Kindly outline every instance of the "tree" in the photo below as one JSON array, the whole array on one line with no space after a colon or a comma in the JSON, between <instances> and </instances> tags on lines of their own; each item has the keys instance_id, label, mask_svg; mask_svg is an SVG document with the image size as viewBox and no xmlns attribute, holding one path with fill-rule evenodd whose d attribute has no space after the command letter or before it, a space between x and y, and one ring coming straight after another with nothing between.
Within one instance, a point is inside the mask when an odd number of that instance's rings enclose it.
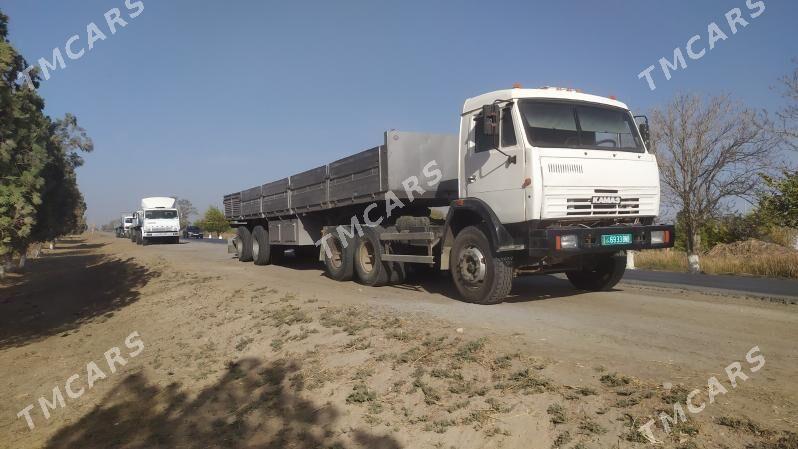
<instances>
[{"instance_id":1,"label":"tree","mask_svg":"<svg viewBox=\"0 0 798 449\"><path fill-rule=\"evenodd\" d=\"M190 221L190 216L199 214L197 210L193 205L190 200L186 199L178 199L176 203L180 218L180 226L182 230L187 226Z\"/></svg>"},{"instance_id":2,"label":"tree","mask_svg":"<svg viewBox=\"0 0 798 449\"><path fill-rule=\"evenodd\" d=\"M83 164L83 159L80 153L93 151L93 143L83 128L78 125L76 117L71 114L66 114L65 118L52 123L50 129L51 137L47 147L48 159L42 171L44 182L42 190L42 203L37 212L35 225L31 237L34 241L51 241L62 235L80 232L86 207L83 197L78 188L75 169Z\"/></svg>"},{"instance_id":3,"label":"tree","mask_svg":"<svg viewBox=\"0 0 798 449\"><path fill-rule=\"evenodd\" d=\"M764 175L763 179L767 189L760 194L758 213L772 224L793 228L798 228L798 170L783 168L780 177ZM772 122L768 121L764 122L764 127L775 134L783 148L790 150L798 151L798 67L796 67L791 75L782 78L782 96L787 102L784 108L776 114L777 119Z\"/></svg>"},{"instance_id":4,"label":"tree","mask_svg":"<svg viewBox=\"0 0 798 449\"><path fill-rule=\"evenodd\" d=\"M783 109L776 113L776 119L772 122L765 122L766 125L770 125L771 130L779 137L782 144L790 149L798 151L798 59L792 60L796 65L791 74L785 76L780 79L782 91L782 97L788 102Z\"/></svg>"},{"instance_id":5,"label":"tree","mask_svg":"<svg viewBox=\"0 0 798 449\"><path fill-rule=\"evenodd\" d=\"M230 228L229 224L220 209L214 206L210 206L206 211L203 218L196 223L204 231L210 233L214 233L220 234L229 230Z\"/></svg>"},{"instance_id":6,"label":"tree","mask_svg":"<svg viewBox=\"0 0 798 449\"><path fill-rule=\"evenodd\" d=\"M755 197L755 187L761 183L760 174L772 168L772 146L767 132L758 125L756 114L735 104L726 96L706 98L688 94L680 94L667 105L652 111L652 139L660 168L665 203L678 210L684 226L686 248L689 255L691 272L700 271L698 254L701 250L700 230L702 225L720 214L733 198L751 199Z\"/></svg>"},{"instance_id":7,"label":"tree","mask_svg":"<svg viewBox=\"0 0 798 449\"><path fill-rule=\"evenodd\" d=\"M760 201L758 207L758 213L769 222L775 225L793 228L798 228L798 171L790 171L785 169L782 173L782 177L778 178L765 175L763 178L768 190L760 196Z\"/></svg>"},{"instance_id":8,"label":"tree","mask_svg":"<svg viewBox=\"0 0 798 449\"><path fill-rule=\"evenodd\" d=\"M84 214L85 204L78 188L74 169L84 162L79 152L91 151L93 147L84 130L78 126L76 118L70 114L55 122L44 114L44 102L37 92L39 81L36 69L29 72L32 88L18 81L27 64L8 41L8 17L0 11L0 260L0 278L10 265L13 255L19 253L21 265L30 242L49 239L85 228Z\"/></svg>"},{"instance_id":9,"label":"tree","mask_svg":"<svg viewBox=\"0 0 798 449\"><path fill-rule=\"evenodd\" d=\"M25 61L10 44L7 38L8 17L0 11L0 255L2 259L1 276L10 264L12 255L25 250L33 229L37 209L42 202L40 192L44 182L41 173L47 159L46 149L49 129L49 119L43 115L44 102L35 91L17 83L18 76L27 65ZM38 87L38 78L33 71L30 76Z\"/></svg>"}]
</instances>

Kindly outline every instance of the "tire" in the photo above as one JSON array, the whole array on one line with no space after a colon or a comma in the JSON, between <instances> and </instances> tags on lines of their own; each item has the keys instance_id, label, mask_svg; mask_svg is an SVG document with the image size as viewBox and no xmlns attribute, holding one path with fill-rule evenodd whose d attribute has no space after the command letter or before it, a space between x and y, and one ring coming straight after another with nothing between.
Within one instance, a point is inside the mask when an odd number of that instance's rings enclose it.
<instances>
[{"instance_id":1,"label":"tire","mask_svg":"<svg viewBox=\"0 0 798 449\"><path fill-rule=\"evenodd\" d=\"M385 285L390 281L393 268L390 264L381 260L383 252L382 246L379 236L380 233L378 229L367 227L363 229L363 235L355 238L354 255L354 269L360 283L371 286L380 286Z\"/></svg>"},{"instance_id":2,"label":"tire","mask_svg":"<svg viewBox=\"0 0 798 449\"><path fill-rule=\"evenodd\" d=\"M325 271L329 278L339 281L347 281L353 279L354 265L353 261L354 245L354 240L343 237L346 241L346 247L337 232L331 234L330 238L326 239L326 246L330 254L325 249L323 244Z\"/></svg>"},{"instance_id":3,"label":"tire","mask_svg":"<svg viewBox=\"0 0 798 449\"><path fill-rule=\"evenodd\" d=\"M148 238L144 237L142 237L141 240L141 245L144 246L148 246L150 244L150 240Z\"/></svg>"},{"instance_id":4,"label":"tire","mask_svg":"<svg viewBox=\"0 0 798 449\"><path fill-rule=\"evenodd\" d=\"M142 245L143 243L143 237L141 231L137 231L136 236L136 241L137 245Z\"/></svg>"},{"instance_id":5,"label":"tire","mask_svg":"<svg viewBox=\"0 0 798 449\"><path fill-rule=\"evenodd\" d=\"M566 275L573 286L578 289L590 291L609 291L618 283L623 276L626 268L626 257L625 252L621 252L621 255L615 254L595 255L595 263L583 268L582 270L566 272Z\"/></svg>"},{"instance_id":6,"label":"tire","mask_svg":"<svg viewBox=\"0 0 798 449\"><path fill-rule=\"evenodd\" d=\"M173 237L172 242L170 243L175 244L179 244L180 242L180 238L178 235L177 237Z\"/></svg>"},{"instance_id":7,"label":"tire","mask_svg":"<svg viewBox=\"0 0 798 449\"><path fill-rule=\"evenodd\" d=\"M269 240L269 232L262 226L258 225L253 228L251 242L252 240L252 255L255 265L268 265L271 261L272 250Z\"/></svg>"},{"instance_id":8,"label":"tire","mask_svg":"<svg viewBox=\"0 0 798 449\"><path fill-rule=\"evenodd\" d=\"M250 231L247 227L243 226L239 226L236 231L239 244L237 248L238 250L239 261L244 262L249 262L253 261L252 250L252 235Z\"/></svg>"},{"instance_id":9,"label":"tire","mask_svg":"<svg viewBox=\"0 0 798 449\"><path fill-rule=\"evenodd\" d=\"M501 303L510 292L512 286L513 272L513 261L511 256L498 256L494 255L489 241L485 234L479 227L469 226L462 230L455 238L450 259L450 270L456 288L465 301L478 304L494 304Z\"/></svg>"}]
</instances>

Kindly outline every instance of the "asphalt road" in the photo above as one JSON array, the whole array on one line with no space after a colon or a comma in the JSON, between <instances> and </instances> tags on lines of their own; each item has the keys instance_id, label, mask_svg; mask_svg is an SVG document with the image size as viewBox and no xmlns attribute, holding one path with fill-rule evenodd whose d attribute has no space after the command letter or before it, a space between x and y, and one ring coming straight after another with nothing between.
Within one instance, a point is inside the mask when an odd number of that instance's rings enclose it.
<instances>
[{"instance_id":1,"label":"asphalt road","mask_svg":"<svg viewBox=\"0 0 798 449\"><path fill-rule=\"evenodd\" d=\"M763 278L748 276L709 275L700 274L696 275L686 273L655 271L637 269L635 270L627 270L622 281L626 284L651 286L655 287L674 288L707 293L728 294L762 297L793 303L798 303L798 280ZM227 244L227 239L181 239L181 242L213 244Z\"/></svg>"}]
</instances>

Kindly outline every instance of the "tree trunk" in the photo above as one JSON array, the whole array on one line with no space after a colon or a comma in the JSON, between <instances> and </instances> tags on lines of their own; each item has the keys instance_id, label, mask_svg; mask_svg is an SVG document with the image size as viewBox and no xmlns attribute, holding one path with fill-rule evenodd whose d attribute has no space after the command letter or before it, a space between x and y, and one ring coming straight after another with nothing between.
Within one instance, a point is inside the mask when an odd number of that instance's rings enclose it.
<instances>
[{"instance_id":1,"label":"tree trunk","mask_svg":"<svg viewBox=\"0 0 798 449\"><path fill-rule=\"evenodd\" d=\"M627 260L626 267L628 269L632 269L632 270L636 269L635 264L634 258L635 256L635 251L630 250L626 252L627 256Z\"/></svg>"},{"instance_id":2,"label":"tree trunk","mask_svg":"<svg viewBox=\"0 0 798 449\"><path fill-rule=\"evenodd\" d=\"M6 253L3 257L2 263L0 263L0 278L4 278L6 274L13 270L13 266L12 255L11 253Z\"/></svg>"},{"instance_id":3,"label":"tree trunk","mask_svg":"<svg viewBox=\"0 0 798 449\"><path fill-rule=\"evenodd\" d=\"M697 274L701 273L699 253L700 249L700 236L697 231L693 231L690 235L688 241L688 262L689 272L692 274Z\"/></svg>"},{"instance_id":4,"label":"tree trunk","mask_svg":"<svg viewBox=\"0 0 798 449\"><path fill-rule=\"evenodd\" d=\"M27 252L23 252L21 256L20 257L18 264L18 268L20 271L24 269L27 259Z\"/></svg>"}]
</instances>

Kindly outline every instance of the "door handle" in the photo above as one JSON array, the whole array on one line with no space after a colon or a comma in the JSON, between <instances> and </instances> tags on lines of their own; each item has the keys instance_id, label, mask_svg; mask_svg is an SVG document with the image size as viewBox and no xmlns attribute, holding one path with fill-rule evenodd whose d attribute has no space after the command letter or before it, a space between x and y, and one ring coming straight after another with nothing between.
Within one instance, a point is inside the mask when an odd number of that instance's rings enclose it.
<instances>
[{"instance_id":1,"label":"door handle","mask_svg":"<svg viewBox=\"0 0 798 449\"><path fill-rule=\"evenodd\" d=\"M476 176L474 175L472 175L468 177L467 176L466 181L468 184L473 183L476 181Z\"/></svg>"}]
</instances>

